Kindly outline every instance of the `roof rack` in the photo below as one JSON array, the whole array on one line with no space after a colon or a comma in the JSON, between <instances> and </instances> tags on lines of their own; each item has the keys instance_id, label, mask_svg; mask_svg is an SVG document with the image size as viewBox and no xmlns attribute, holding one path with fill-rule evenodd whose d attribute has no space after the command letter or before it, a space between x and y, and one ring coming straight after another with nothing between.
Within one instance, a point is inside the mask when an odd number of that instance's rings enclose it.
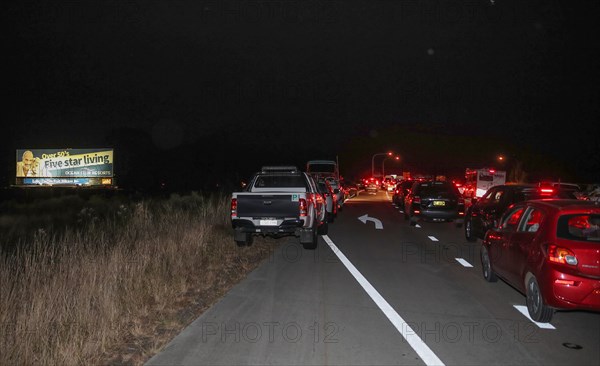
<instances>
[{"instance_id":1,"label":"roof rack","mask_svg":"<svg viewBox=\"0 0 600 366\"><path fill-rule=\"evenodd\" d=\"M295 166L264 166L261 168L261 172L265 173L270 172L282 172L295 173L299 172L298 168Z\"/></svg>"}]
</instances>

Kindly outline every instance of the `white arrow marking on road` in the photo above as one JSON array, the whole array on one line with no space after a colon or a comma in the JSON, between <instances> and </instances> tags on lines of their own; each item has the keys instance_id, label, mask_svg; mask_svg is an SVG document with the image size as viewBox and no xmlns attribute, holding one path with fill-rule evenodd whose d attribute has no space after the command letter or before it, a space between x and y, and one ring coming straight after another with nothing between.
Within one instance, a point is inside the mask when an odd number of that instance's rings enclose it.
<instances>
[{"instance_id":1,"label":"white arrow marking on road","mask_svg":"<svg viewBox=\"0 0 600 366\"><path fill-rule=\"evenodd\" d=\"M531 319L531 317L530 317L526 306L516 305L514 305L515 308L532 322L538 326L539 328L546 329L556 329L552 324L548 323L543 323L537 322Z\"/></svg>"},{"instance_id":2,"label":"white arrow marking on road","mask_svg":"<svg viewBox=\"0 0 600 366\"><path fill-rule=\"evenodd\" d=\"M433 236L428 236L429 239L433 241L440 241L438 239Z\"/></svg>"},{"instance_id":3,"label":"white arrow marking on road","mask_svg":"<svg viewBox=\"0 0 600 366\"><path fill-rule=\"evenodd\" d=\"M364 215L358 218L364 224L366 224L367 221L371 221L375 223L375 228L378 229L383 229L383 226L381 221L375 218L367 216L369 215L367 214Z\"/></svg>"},{"instance_id":4,"label":"white arrow marking on road","mask_svg":"<svg viewBox=\"0 0 600 366\"><path fill-rule=\"evenodd\" d=\"M459 263L465 267L473 267L469 262L462 258L455 258L455 260L459 262Z\"/></svg>"}]
</instances>

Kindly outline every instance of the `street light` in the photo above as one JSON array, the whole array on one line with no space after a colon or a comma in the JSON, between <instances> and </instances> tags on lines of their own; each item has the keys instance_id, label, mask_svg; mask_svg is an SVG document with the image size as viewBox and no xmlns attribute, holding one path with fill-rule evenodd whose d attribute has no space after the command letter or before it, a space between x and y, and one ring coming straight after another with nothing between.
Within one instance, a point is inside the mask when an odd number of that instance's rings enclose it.
<instances>
[{"instance_id":1,"label":"street light","mask_svg":"<svg viewBox=\"0 0 600 366\"><path fill-rule=\"evenodd\" d=\"M385 153L377 153L372 156L372 173L371 177L374 177L374 160L376 156L386 155L391 156L392 154L392 152L389 152Z\"/></svg>"},{"instance_id":2,"label":"street light","mask_svg":"<svg viewBox=\"0 0 600 366\"><path fill-rule=\"evenodd\" d=\"M385 161L391 158L387 157L383 159L382 166L382 177L385 178ZM395 156L394 159L398 161L399 159L400 161L400 157L399 156Z\"/></svg>"}]
</instances>

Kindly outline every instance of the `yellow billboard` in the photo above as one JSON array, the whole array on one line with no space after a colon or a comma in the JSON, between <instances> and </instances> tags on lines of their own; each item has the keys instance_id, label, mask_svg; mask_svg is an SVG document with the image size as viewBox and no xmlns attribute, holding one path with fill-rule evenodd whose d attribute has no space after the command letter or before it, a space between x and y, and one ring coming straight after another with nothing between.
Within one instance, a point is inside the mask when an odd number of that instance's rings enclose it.
<instances>
[{"instance_id":1,"label":"yellow billboard","mask_svg":"<svg viewBox=\"0 0 600 366\"><path fill-rule=\"evenodd\" d=\"M31 180L25 178L66 178L70 179L83 178L112 178L114 174L113 168L114 158L113 149L109 148L100 148L96 149L17 149L16 178L22 178L23 183L27 184Z\"/></svg>"}]
</instances>

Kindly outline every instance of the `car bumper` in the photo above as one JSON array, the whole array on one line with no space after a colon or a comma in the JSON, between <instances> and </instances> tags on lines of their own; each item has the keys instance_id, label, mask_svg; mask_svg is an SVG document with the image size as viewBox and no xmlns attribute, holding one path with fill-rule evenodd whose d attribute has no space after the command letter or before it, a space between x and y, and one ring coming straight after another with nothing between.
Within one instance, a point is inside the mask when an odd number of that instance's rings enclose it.
<instances>
[{"instance_id":1,"label":"car bumper","mask_svg":"<svg viewBox=\"0 0 600 366\"><path fill-rule=\"evenodd\" d=\"M413 216L419 217L427 219L433 219L454 220L464 220L464 215L459 214L459 212L455 211L430 210L422 210L419 212L413 212Z\"/></svg>"},{"instance_id":2,"label":"car bumper","mask_svg":"<svg viewBox=\"0 0 600 366\"><path fill-rule=\"evenodd\" d=\"M301 219L297 219L279 220L281 222L277 225L272 225L266 226L256 225L252 220L244 219L232 219L232 227L237 231L245 233L275 234L289 233L290 234L295 233L305 225L305 221Z\"/></svg>"},{"instance_id":3,"label":"car bumper","mask_svg":"<svg viewBox=\"0 0 600 366\"><path fill-rule=\"evenodd\" d=\"M544 284L544 297L549 306L560 309L585 309L589 310L600 311L600 279L569 274L562 271L556 266L547 267L546 274L543 278Z\"/></svg>"}]
</instances>

